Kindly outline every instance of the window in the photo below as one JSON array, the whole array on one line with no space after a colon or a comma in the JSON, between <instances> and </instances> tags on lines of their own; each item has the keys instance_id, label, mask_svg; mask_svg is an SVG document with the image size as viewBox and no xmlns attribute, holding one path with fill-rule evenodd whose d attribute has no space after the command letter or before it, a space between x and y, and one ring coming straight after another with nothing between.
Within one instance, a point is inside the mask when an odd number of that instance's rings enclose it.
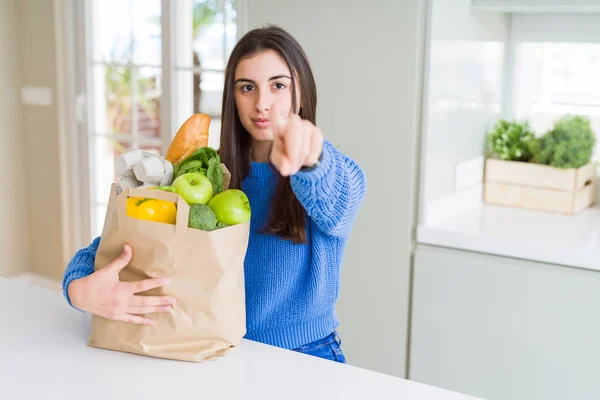
<instances>
[{"instance_id":1,"label":"window","mask_svg":"<svg viewBox=\"0 0 600 400\"><path fill-rule=\"evenodd\" d=\"M585 115L589 117L596 133L600 134L600 67L600 43L566 43L544 42L525 42L517 45L517 59L514 92L514 105L515 117L529 119L533 127L537 132L542 133L551 128L555 120L567 113Z\"/></svg>"},{"instance_id":2,"label":"window","mask_svg":"<svg viewBox=\"0 0 600 400\"><path fill-rule=\"evenodd\" d=\"M551 128L556 120L566 114L580 114L588 117L599 142L594 156L594 160L600 160L600 74L600 28L600 16L555 16L548 18L537 16L520 16L513 18L514 49L515 53L511 113L516 119L527 119L538 134L542 134Z\"/></svg>"},{"instance_id":3,"label":"window","mask_svg":"<svg viewBox=\"0 0 600 400\"><path fill-rule=\"evenodd\" d=\"M89 228L91 237L101 235L111 184L117 180L114 169L114 160L126 150L138 148L164 155L178 127L193 113L205 113L211 115L211 125L208 144L218 149L222 92L226 60L237 40L237 23L236 0L88 0L77 15L83 21L85 36L79 71L85 78L85 88L79 88L85 95L88 106L88 117L84 134L87 139L89 174L89 192L83 202L89 205Z\"/></svg>"},{"instance_id":4,"label":"window","mask_svg":"<svg viewBox=\"0 0 600 400\"><path fill-rule=\"evenodd\" d=\"M209 145L218 149L220 134L220 120L222 93L224 81L224 72L227 60L237 40L237 23L236 0L185 0L176 2L175 15L176 27L173 31L175 42L174 60L175 74L174 79L176 90L173 129L177 129L191 114L201 112L211 115L211 127L209 137Z\"/></svg>"}]
</instances>

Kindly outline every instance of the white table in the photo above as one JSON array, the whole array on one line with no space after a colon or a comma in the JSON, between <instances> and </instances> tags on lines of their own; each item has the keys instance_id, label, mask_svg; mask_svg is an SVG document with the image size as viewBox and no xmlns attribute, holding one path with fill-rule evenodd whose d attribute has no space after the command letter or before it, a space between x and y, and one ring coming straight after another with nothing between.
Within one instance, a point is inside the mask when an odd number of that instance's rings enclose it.
<instances>
[{"instance_id":1,"label":"white table","mask_svg":"<svg viewBox=\"0 0 600 400\"><path fill-rule=\"evenodd\" d=\"M204 363L192 363L167 360L87 347L91 317L69 307L60 292L9 279L0 278L0 399L75 399L79 400L138 399L148 400L217 399L362 399L424 399L465 400L474 398L406 380L245 340L233 353L216 361Z\"/></svg>"}]
</instances>

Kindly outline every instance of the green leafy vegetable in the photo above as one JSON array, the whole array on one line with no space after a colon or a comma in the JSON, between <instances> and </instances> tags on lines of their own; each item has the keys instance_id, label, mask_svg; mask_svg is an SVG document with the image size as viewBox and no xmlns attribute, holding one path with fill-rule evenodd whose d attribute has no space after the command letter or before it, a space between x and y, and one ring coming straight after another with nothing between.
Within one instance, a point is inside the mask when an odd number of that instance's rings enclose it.
<instances>
[{"instance_id":1,"label":"green leafy vegetable","mask_svg":"<svg viewBox=\"0 0 600 400\"><path fill-rule=\"evenodd\" d=\"M207 178L212 182L213 188L214 195L215 195L223 191L223 174L220 165L219 157L215 158L211 158L208 163L208 168L206 174Z\"/></svg>"},{"instance_id":2,"label":"green leafy vegetable","mask_svg":"<svg viewBox=\"0 0 600 400\"><path fill-rule=\"evenodd\" d=\"M217 153L213 148L206 146L207 147L202 147L198 149L190 156L181 163L181 168L187 163L198 160L202 162L204 167L208 168L208 161L213 158L217 158L219 157Z\"/></svg>"},{"instance_id":3,"label":"green leafy vegetable","mask_svg":"<svg viewBox=\"0 0 600 400\"><path fill-rule=\"evenodd\" d=\"M216 195L224 190L223 175L220 163L220 158L216 150L207 146L198 149L180 164L173 164L174 169L173 180L184 174L192 172L200 172L210 180L212 184L214 193Z\"/></svg>"},{"instance_id":4,"label":"green leafy vegetable","mask_svg":"<svg viewBox=\"0 0 600 400\"><path fill-rule=\"evenodd\" d=\"M198 172L202 169L203 165L202 161L198 160L194 160L189 162L181 164L178 170L177 177L190 172Z\"/></svg>"},{"instance_id":5,"label":"green leafy vegetable","mask_svg":"<svg viewBox=\"0 0 600 400\"><path fill-rule=\"evenodd\" d=\"M186 173L193 172L201 172L206 176L211 160L215 158L220 165L220 158L215 150L210 147L203 147L198 149L190 156L179 164L174 164L174 169L173 180Z\"/></svg>"}]
</instances>

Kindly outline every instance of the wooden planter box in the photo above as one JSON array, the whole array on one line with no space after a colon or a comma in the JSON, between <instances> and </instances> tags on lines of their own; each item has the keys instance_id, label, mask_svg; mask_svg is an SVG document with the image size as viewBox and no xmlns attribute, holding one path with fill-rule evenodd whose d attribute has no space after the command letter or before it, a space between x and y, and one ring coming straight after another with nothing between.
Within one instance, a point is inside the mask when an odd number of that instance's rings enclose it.
<instances>
[{"instance_id":1,"label":"wooden planter box","mask_svg":"<svg viewBox=\"0 0 600 400\"><path fill-rule=\"evenodd\" d=\"M560 213L573 214L585 209L595 202L596 192L596 170L594 164L590 163L579 168L565 169L530 163L492 159L486 159L483 198L486 203Z\"/></svg>"}]
</instances>

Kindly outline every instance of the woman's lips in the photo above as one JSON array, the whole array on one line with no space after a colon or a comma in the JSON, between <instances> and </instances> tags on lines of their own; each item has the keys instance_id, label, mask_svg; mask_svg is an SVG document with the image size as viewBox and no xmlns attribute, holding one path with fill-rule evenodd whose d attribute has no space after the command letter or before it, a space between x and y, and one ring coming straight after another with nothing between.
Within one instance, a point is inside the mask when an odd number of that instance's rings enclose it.
<instances>
[{"instance_id":1,"label":"woman's lips","mask_svg":"<svg viewBox=\"0 0 600 400\"><path fill-rule=\"evenodd\" d=\"M270 127L270 119L258 118L257 119L253 119L254 125L261 129L264 129Z\"/></svg>"}]
</instances>

